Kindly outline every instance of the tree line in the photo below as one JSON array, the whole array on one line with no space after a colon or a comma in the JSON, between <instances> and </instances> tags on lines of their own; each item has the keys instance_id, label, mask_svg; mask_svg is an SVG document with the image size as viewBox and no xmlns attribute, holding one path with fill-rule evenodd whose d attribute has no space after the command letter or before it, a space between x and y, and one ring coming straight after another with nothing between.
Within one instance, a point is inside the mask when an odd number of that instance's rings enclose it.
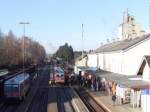
<instances>
[{"instance_id":1,"label":"tree line","mask_svg":"<svg viewBox=\"0 0 150 112\"><path fill-rule=\"evenodd\" d=\"M0 67L6 67L18 65L22 65L23 63L23 54L24 56L24 63L25 65L32 64L37 64L43 61L46 55L44 47L39 43L37 41L33 40L32 39L28 37L23 38L18 38L14 35L12 31L11 30L7 33L9 34L5 34L0 31Z\"/></svg>"},{"instance_id":2,"label":"tree line","mask_svg":"<svg viewBox=\"0 0 150 112\"><path fill-rule=\"evenodd\" d=\"M68 43L63 44L65 45L60 46L54 55L55 58L58 58L63 59L61 60L69 63L74 63L74 54L72 46L68 45Z\"/></svg>"}]
</instances>

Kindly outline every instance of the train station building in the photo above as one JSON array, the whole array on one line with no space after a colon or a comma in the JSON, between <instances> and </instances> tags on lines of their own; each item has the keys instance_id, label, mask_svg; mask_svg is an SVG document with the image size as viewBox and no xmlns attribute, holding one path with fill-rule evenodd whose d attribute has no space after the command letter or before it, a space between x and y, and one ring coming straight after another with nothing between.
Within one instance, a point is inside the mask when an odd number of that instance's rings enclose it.
<instances>
[{"instance_id":1,"label":"train station building","mask_svg":"<svg viewBox=\"0 0 150 112\"><path fill-rule=\"evenodd\" d=\"M121 74L130 75L136 75L137 73L138 67L140 66L142 59L144 55L150 55L150 49L149 51L150 45L150 34L146 34L142 29L141 31L138 24L136 24L134 17L129 15L127 11L124 15L123 23L118 27L122 27L121 33L119 29L119 31L120 39L112 42L107 43L103 45L102 45L91 53L87 54L87 66L92 67L96 67L106 71L108 71ZM126 36L125 34L126 32Z\"/></svg>"},{"instance_id":2,"label":"train station building","mask_svg":"<svg viewBox=\"0 0 150 112\"><path fill-rule=\"evenodd\" d=\"M103 45L102 45L93 52L88 54L87 55L87 67L94 67L101 70L95 73L95 75L102 78L106 85L109 96L110 94L109 87L113 84L117 85L116 86L116 94L119 99L120 99L120 103L129 103L134 108L142 108L143 112L148 112L150 111L150 107L148 105L150 102L150 34L146 34L139 26L135 21L134 17L128 14L128 10L124 15L123 19L123 23L119 26L119 39L115 41L107 43Z\"/></svg>"}]
</instances>

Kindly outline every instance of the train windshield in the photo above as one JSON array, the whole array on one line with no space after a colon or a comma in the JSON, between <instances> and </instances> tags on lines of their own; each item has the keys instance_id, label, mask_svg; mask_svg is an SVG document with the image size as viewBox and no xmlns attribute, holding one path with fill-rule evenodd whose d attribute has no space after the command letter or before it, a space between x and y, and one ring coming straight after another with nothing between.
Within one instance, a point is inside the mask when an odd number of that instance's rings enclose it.
<instances>
[{"instance_id":1,"label":"train windshield","mask_svg":"<svg viewBox=\"0 0 150 112\"><path fill-rule=\"evenodd\" d=\"M57 70L54 70L58 73L64 74L64 71L59 67L54 68Z\"/></svg>"},{"instance_id":2,"label":"train windshield","mask_svg":"<svg viewBox=\"0 0 150 112\"><path fill-rule=\"evenodd\" d=\"M6 93L9 92L13 92L11 91L17 92L18 90L18 85L5 85L5 91Z\"/></svg>"},{"instance_id":3,"label":"train windshield","mask_svg":"<svg viewBox=\"0 0 150 112\"><path fill-rule=\"evenodd\" d=\"M59 70L56 70L56 73L64 74L64 72Z\"/></svg>"}]
</instances>

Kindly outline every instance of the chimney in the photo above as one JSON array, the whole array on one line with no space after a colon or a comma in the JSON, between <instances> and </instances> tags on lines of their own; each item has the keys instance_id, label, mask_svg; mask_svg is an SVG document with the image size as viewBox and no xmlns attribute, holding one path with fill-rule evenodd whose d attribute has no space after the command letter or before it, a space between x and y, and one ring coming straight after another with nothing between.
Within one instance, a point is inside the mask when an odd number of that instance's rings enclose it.
<instances>
[{"instance_id":1,"label":"chimney","mask_svg":"<svg viewBox=\"0 0 150 112\"><path fill-rule=\"evenodd\" d=\"M112 42L115 42L117 40L114 38L113 37Z\"/></svg>"},{"instance_id":2,"label":"chimney","mask_svg":"<svg viewBox=\"0 0 150 112\"><path fill-rule=\"evenodd\" d=\"M106 42L107 41L108 44L110 42L108 38L107 38Z\"/></svg>"},{"instance_id":3,"label":"chimney","mask_svg":"<svg viewBox=\"0 0 150 112\"><path fill-rule=\"evenodd\" d=\"M116 40L119 41L120 38L118 36Z\"/></svg>"}]
</instances>

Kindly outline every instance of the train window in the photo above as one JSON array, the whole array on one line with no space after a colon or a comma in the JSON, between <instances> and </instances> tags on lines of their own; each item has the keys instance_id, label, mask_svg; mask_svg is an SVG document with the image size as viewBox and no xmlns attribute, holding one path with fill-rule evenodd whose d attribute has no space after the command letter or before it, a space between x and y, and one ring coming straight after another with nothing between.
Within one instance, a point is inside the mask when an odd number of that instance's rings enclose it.
<instances>
[{"instance_id":1,"label":"train window","mask_svg":"<svg viewBox=\"0 0 150 112\"><path fill-rule=\"evenodd\" d=\"M59 73L59 70L56 70L56 73Z\"/></svg>"},{"instance_id":2,"label":"train window","mask_svg":"<svg viewBox=\"0 0 150 112\"><path fill-rule=\"evenodd\" d=\"M27 81L27 80L26 79L23 83L25 86Z\"/></svg>"},{"instance_id":3,"label":"train window","mask_svg":"<svg viewBox=\"0 0 150 112\"><path fill-rule=\"evenodd\" d=\"M14 92L18 91L18 85L14 85L13 87L13 91L16 91Z\"/></svg>"},{"instance_id":4,"label":"train window","mask_svg":"<svg viewBox=\"0 0 150 112\"><path fill-rule=\"evenodd\" d=\"M7 92L11 92L11 85L5 85L5 90L6 94Z\"/></svg>"},{"instance_id":5,"label":"train window","mask_svg":"<svg viewBox=\"0 0 150 112\"><path fill-rule=\"evenodd\" d=\"M23 84L21 84L20 87L21 91L23 88Z\"/></svg>"}]
</instances>

